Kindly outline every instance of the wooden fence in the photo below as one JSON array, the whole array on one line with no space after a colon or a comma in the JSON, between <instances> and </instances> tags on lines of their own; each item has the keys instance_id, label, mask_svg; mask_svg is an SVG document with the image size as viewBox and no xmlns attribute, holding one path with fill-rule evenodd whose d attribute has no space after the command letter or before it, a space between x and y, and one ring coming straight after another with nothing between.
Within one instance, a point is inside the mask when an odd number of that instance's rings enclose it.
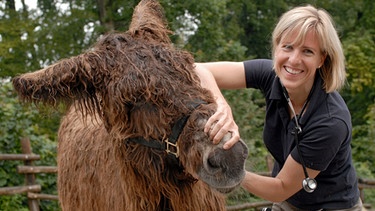
<instances>
[{"instance_id":1,"label":"wooden fence","mask_svg":"<svg viewBox=\"0 0 375 211\"><path fill-rule=\"evenodd\" d=\"M35 178L36 174L41 173L57 173L57 167L45 166L34 166L33 161L40 159L40 156L32 153L30 141L28 138L22 138L21 141L22 154L0 154L0 161L5 160L14 161L12 160L24 161L24 166L17 166L17 172L25 175L25 184L21 186L9 187L0 187L0 195L7 195L22 194L27 193L29 211L40 211L39 200L58 200L58 197L56 195L44 194L41 193L41 185L37 184Z\"/></svg>"},{"instance_id":2,"label":"wooden fence","mask_svg":"<svg viewBox=\"0 0 375 211\"><path fill-rule=\"evenodd\" d=\"M18 160L24 161L24 166L17 166L17 173L25 175L25 184L21 186L9 187L0 187L0 196L2 195L27 194L29 210L32 211L40 211L39 200L58 200L58 195L43 194L40 185L36 183L35 176L39 173L57 173L57 166L34 166L33 161L40 159L40 156L32 153L30 142L28 138L21 139L22 154L0 154L0 160L7 160L11 161L14 160ZM265 207L271 207L273 203L266 201L256 202L230 206L226 207L228 211L236 211L253 209L260 210ZM362 201L367 209L371 209L370 205L365 203L364 189L370 188L373 189L375 188L375 180L365 179L359 179L359 187ZM264 173L258 173L264 175L269 175L269 171ZM269 163L269 159L267 159L267 163Z\"/></svg>"}]
</instances>

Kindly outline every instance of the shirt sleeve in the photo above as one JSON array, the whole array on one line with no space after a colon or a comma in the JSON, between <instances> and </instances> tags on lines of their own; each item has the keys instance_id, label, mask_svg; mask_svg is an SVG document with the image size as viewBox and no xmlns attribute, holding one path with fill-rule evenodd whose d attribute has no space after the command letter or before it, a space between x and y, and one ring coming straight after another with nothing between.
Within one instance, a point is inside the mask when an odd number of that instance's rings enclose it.
<instances>
[{"instance_id":1,"label":"shirt sleeve","mask_svg":"<svg viewBox=\"0 0 375 211\"><path fill-rule=\"evenodd\" d=\"M245 74L246 80L246 84L247 88L255 88L264 91L265 87L269 87L272 83L273 80L275 76L275 72L273 70L273 64L272 60L266 59L256 59L254 60L249 60L244 62Z\"/></svg>"}]
</instances>

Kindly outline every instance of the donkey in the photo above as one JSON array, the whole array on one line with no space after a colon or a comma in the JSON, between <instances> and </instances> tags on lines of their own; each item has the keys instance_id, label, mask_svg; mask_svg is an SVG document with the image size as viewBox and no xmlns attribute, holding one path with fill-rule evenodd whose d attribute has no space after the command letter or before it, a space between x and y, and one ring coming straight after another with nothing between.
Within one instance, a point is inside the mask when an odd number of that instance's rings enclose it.
<instances>
[{"instance_id":1,"label":"donkey","mask_svg":"<svg viewBox=\"0 0 375 211\"><path fill-rule=\"evenodd\" d=\"M62 119L58 133L58 191L60 203L63 210L192 210L225 210L225 194L238 187L245 175L244 164L248 154L247 147L241 139L230 150L225 150L221 147L230 137L229 132L218 145L212 143L203 129L207 120L217 109L212 93L201 87L199 78L194 71L194 60L191 54L174 46L169 37L172 32L168 29L161 5L156 0L142 0L135 9L129 29L125 32L110 33L104 36L90 49L80 55L64 59L40 70L13 77L13 85L22 102L38 104L42 103L55 107L62 103L67 105L67 111Z\"/></svg>"}]
</instances>

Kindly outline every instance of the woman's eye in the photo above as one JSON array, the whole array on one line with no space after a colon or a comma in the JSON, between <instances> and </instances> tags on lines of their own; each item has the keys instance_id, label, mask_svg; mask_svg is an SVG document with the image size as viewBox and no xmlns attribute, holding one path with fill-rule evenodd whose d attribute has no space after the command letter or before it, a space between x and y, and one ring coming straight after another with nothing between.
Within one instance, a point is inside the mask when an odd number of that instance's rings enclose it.
<instances>
[{"instance_id":1,"label":"woman's eye","mask_svg":"<svg viewBox=\"0 0 375 211\"><path fill-rule=\"evenodd\" d=\"M307 49L303 51L305 52L303 53L310 55L314 54L313 53L313 51Z\"/></svg>"},{"instance_id":2,"label":"woman's eye","mask_svg":"<svg viewBox=\"0 0 375 211\"><path fill-rule=\"evenodd\" d=\"M284 45L283 48L286 49L292 49L294 48L290 45Z\"/></svg>"}]
</instances>

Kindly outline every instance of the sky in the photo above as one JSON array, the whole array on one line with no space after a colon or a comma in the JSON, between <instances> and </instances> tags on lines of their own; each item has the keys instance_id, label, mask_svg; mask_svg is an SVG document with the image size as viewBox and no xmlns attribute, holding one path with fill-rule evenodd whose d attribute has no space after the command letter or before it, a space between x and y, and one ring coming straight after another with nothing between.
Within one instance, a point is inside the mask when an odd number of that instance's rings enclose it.
<instances>
[{"instance_id":1,"label":"sky","mask_svg":"<svg viewBox=\"0 0 375 211\"><path fill-rule=\"evenodd\" d=\"M26 4L29 6L29 9L36 9L37 5L37 0L26 0L25 3ZM15 0L15 2L16 10L17 10L22 6L21 1L22 0Z\"/></svg>"},{"instance_id":2,"label":"sky","mask_svg":"<svg viewBox=\"0 0 375 211\"><path fill-rule=\"evenodd\" d=\"M29 9L36 9L37 7L37 1L39 0L25 0L25 4L28 5ZM62 10L63 11L68 7L68 3L63 3L60 1L56 1L56 6ZM16 10L19 10L22 6L21 0L15 0L15 4Z\"/></svg>"}]
</instances>

